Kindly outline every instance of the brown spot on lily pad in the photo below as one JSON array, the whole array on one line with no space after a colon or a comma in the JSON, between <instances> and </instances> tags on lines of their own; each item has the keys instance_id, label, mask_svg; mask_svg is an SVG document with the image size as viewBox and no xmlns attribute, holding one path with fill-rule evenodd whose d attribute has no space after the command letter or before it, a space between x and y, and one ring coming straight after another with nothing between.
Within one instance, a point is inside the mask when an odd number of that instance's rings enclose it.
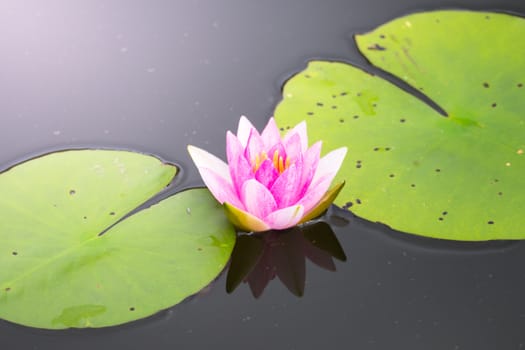
<instances>
[{"instance_id":1,"label":"brown spot on lily pad","mask_svg":"<svg viewBox=\"0 0 525 350\"><path fill-rule=\"evenodd\" d=\"M385 47L380 45L376 43L375 44L368 47L367 49L370 50L372 50L383 51L387 49Z\"/></svg>"}]
</instances>

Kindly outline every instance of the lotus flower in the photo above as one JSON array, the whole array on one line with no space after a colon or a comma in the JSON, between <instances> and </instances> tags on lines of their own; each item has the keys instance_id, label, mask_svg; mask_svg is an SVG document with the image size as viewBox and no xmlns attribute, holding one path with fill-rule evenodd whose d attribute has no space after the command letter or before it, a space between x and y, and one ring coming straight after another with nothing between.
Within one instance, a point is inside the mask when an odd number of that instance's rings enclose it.
<instances>
[{"instance_id":1,"label":"lotus flower","mask_svg":"<svg viewBox=\"0 0 525 350\"><path fill-rule=\"evenodd\" d=\"M282 230L310 220L322 214L334 200L344 184L343 182L328 190L333 179L339 169L346 154L346 147L337 149L320 158L322 141L318 141L309 148L305 121L299 123L282 138L274 119L271 119L260 134L244 115L239 122L237 135L227 131L227 156L228 164L206 151L190 145L188 150L203 180L214 197L223 205L230 220L237 228L249 232L257 232L272 229Z\"/></svg>"}]
</instances>

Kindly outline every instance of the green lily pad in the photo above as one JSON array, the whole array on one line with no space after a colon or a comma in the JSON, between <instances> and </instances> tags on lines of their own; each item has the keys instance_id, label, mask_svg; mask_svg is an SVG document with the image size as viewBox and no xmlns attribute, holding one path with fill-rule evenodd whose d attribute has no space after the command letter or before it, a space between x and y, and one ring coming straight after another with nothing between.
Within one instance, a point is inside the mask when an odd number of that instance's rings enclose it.
<instances>
[{"instance_id":1,"label":"green lily pad","mask_svg":"<svg viewBox=\"0 0 525 350\"><path fill-rule=\"evenodd\" d=\"M348 146L348 153L342 169L334 181L346 180L347 185L341 192L335 203L366 219L383 223L403 232L438 238L471 241L498 239L521 239L525 238L525 116L525 75L523 54L525 50L525 22L523 18L505 14L462 11L438 11L409 15L392 21L367 34L357 36L356 41L362 53L375 65L406 82L440 106L446 115L433 108L414 93L408 93L384 79L345 63L315 61L287 82L283 91L283 100L274 112L280 127L287 128L302 120L307 120L310 139L323 139L325 151L342 146Z\"/></svg>"},{"instance_id":2,"label":"green lily pad","mask_svg":"<svg viewBox=\"0 0 525 350\"><path fill-rule=\"evenodd\" d=\"M226 220L222 209L205 189L191 190L179 193L128 217L124 216L168 185L177 171L175 166L163 163L155 157L124 151L96 150L76 150L54 153L31 160L16 166L0 174L0 306L0 318L16 323L34 327L57 329L73 327L101 327L115 325L142 318L174 305L206 286L221 272L228 260L234 245L235 231Z\"/></svg>"}]
</instances>

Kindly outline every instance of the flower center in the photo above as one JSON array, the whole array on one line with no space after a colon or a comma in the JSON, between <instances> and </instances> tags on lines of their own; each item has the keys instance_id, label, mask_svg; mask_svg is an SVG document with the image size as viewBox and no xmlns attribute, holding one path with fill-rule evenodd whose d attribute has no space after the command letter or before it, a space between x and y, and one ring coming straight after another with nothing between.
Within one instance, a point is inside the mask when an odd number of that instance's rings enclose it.
<instances>
[{"instance_id":1,"label":"flower center","mask_svg":"<svg viewBox=\"0 0 525 350\"><path fill-rule=\"evenodd\" d=\"M272 162L274 167L280 175L290 166L290 158L286 157L286 160L280 155L278 150L275 150L272 158ZM269 158L266 152L263 151L259 154L257 154L254 161L252 162L253 166L253 172L255 173L260 167L263 162Z\"/></svg>"}]
</instances>

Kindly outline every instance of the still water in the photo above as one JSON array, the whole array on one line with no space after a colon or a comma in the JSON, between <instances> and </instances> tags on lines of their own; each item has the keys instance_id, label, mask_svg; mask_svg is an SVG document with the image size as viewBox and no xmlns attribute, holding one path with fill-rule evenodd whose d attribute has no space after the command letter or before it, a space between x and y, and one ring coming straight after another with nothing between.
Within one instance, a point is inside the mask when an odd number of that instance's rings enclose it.
<instances>
[{"instance_id":1,"label":"still water","mask_svg":"<svg viewBox=\"0 0 525 350\"><path fill-rule=\"evenodd\" d=\"M4 169L18 160L49 151L74 147L117 147L151 153L181 165L184 171L178 189L202 184L186 152L186 144L195 144L224 157L225 130L235 130L240 115L248 115L258 128L264 126L280 97L281 84L292 74L302 69L309 59L318 58L347 61L367 68L352 42L352 33L370 30L389 19L415 11L443 8L498 10L525 14L525 4L511 0L461 1L423 0L415 4L409 0L329 1L270 1L264 2L220 1L83 1L4 1L0 2L0 168ZM407 236L333 209L325 218L333 230L346 259L306 258L303 290L299 293L276 277L258 294L244 282L228 294L226 273L198 295L180 305L145 320L109 329L52 332L27 328L0 321L0 343L3 348L30 349L191 348L315 349L329 347L356 349L525 349L525 272L525 244L500 242L477 244L444 242Z\"/></svg>"}]
</instances>

